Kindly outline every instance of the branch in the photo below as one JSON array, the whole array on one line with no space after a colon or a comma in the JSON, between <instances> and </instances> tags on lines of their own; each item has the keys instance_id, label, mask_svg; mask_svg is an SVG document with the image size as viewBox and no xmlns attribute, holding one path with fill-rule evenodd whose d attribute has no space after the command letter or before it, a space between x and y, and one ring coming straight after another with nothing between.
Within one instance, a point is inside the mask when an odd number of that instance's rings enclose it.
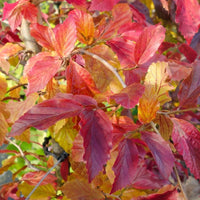
<instances>
[{"instance_id":1,"label":"branch","mask_svg":"<svg viewBox=\"0 0 200 200\"><path fill-rule=\"evenodd\" d=\"M194 108L190 108L179 110L170 111L166 112L159 111L156 113L160 114L167 115L179 113L191 111L200 111L200 107L196 107Z\"/></svg>"},{"instance_id":2,"label":"branch","mask_svg":"<svg viewBox=\"0 0 200 200\"><path fill-rule=\"evenodd\" d=\"M174 171L176 175L177 180L181 191L183 195L184 200L188 200L188 199L183 187L178 173L176 165L174 165Z\"/></svg>"},{"instance_id":3,"label":"branch","mask_svg":"<svg viewBox=\"0 0 200 200\"><path fill-rule=\"evenodd\" d=\"M0 66L0 72L1 72L7 76L10 78L8 79L10 79L18 83L19 83L19 79L18 79L9 73L6 73Z\"/></svg>"},{"instance_id":4,"label":"branch","mask_svg":"<svg viewBox=\"0 0 200 200\"><path fill-rule=\"evenodd\" d=\"M61 157L54 165L53 167L49 169L49 170L42 178L37 184L34 188L29 194L26 198L25 200L29 200L29 199L31 196L36 190L44 180L56 166L61 162Z\"/></svg>"},{"instance_id":5,"label":"branch","mask_svg":"<svg viewBox=\"0 0 200 200\"><path fill-rule=\"evenodd\" d=\"M31 169L36 170L34 171L39 171L39 169L33 166L28 159L27 159L19 145L18 145L7 137L4 138L8 141L8 142L12 144L18 149L20 153L22 158L24 159L27 164L27 166Z\"/></svg>"},{"instance_id":6,"label":"branch","mask_svg":"<svg viewBox=\"0 0 200 200\"><path fill-rule=\"evenodd\" d=\"M151 126L158 135L161 135L159 131L156 127L156 126L152 120L151 123L150 121Z\"/></svg>"},{"instance_id":7,"label":"branch","mask_svg":"<svg viewBox=\"0 0 200 200\"><path fill-rule=\"evenodd\" d=\"M80 49L79 52L90 56L95 59L99 61L100 62L115 75L121 84L124 89L126 86L126 85L120 76L117 72L117 70L115 68L102 58L97 55L82 49Z\"/></svg>"}]
</instances>

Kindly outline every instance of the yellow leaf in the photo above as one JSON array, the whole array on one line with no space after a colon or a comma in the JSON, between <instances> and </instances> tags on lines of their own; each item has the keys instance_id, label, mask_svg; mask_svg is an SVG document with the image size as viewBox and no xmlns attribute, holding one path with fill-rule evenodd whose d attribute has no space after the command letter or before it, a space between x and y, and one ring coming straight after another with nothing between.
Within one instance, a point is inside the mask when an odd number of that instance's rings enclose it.
<instances>
[{"instance_id":1,"label":"yellow leaf","mask_svg":"<svg viewBox=\"0 0 200 200\"><path fill-rule=\"evenodd\" d=\"M160 105L162 105L167 102L171 100L171 99L168 94L168 91L173 89L174 87L168 84L170 83L167 82L168 76L167 70L168 66L168 63L166 62L158 62L151 64L151 65L148 70L147 74L145 78L145 86L151 86L151 88L153 88L157 96Z\"/></svg>"},{"instance_id":2,"label":"yellow leaf","mask_svg":"<svg viewBox=\"0 0 200 200\"><path fill-rule=\"evenodd\" d=\"M15 162L15 160L17 156L13 156L3 161L2 166L0 169L0 174L1 174L8 170L10 166L12 166Z\"/></svg>"},{"instance_id":3,"label":"yellow leaf","mask_svg":"<svg viewBox=\"0 0 200 200\"><path fill-rule=\"evenodd\" d=\"M53 78L48 82L48 83L46 87L46 91L45 96L44 94L45 99L49 99L54 97L56 94L56 93L60 92L59 87L59 85L57 81Z\"/></svg>"},{"instance_id":4,"label":"yellow leaf","mask_svg":"<svg viewBox=\"0 0 200 200\"><path fill-rule=\"evenodd\" d=\"M54 125L54 131L52 132L51 133L52 138L67 152L70 153L71 151L72 145L73 147L73 142L78 132L74 127L75 123L74 123L72 118L67 118L69 119L61 120Z\"/></svg>"},{"instance_id":5,"label":"yellow leaf","mask_svg":"<svg viewBox=\"0 0 200 200\"><path fill-rule=\"evenodd\" d=\"M0 115L0 147L4 142L5 137L8 132L8 125L5 119L3 114L1 112Z\"/></svg>"},{"instance_id":6,"label":"yellow leaf","mask_svg":"<svg viewBox=\"0 0 200 200\"><path fill-rule=\"evenodd\" d=\"M168 67L168 63L164 62L156 62L158 63L154 63L150 66L146 75L144 84L145 86L145 91L139 101L138 116L140 121L144 123L148 123L152 121L156 116L156 112L159 110L160 106L167 102L171 100L171 99L168 94L169 89L170 90L174 88L168 84L170 83L167 82L168 76L166 69Z\"/></svg>"},{"instance_id":7,"label":"yellow leaf","mask_svg":"<svg viewBox=\"0 0 200 200\"><path fill-rule=\"evenodd\" d=\"M141 190L133 189L129 189L124 191L121 199L124 200L132 200L133 198L137 198L138 197L147 195L147 193Z\"/></svg>"},{"instance_id":8,"label":"yellow leaf","mask_svg":"<svg viewBox=\"0 0 200 200\"><path fill-rule=\"evenodd\" d=\"M9 96L15 98L20 98L20 95L21 87L17 87L15 86L9 89L12 91L9 92Z\"/></svg>"},{"instance_id":9,"label":"yellow leaf","mask_svg":"<svg viewBox=\"0 0 200 200\"><path fill-rule=\"evenodd\" d=\"M48 200L50 196L51 197L55 197L56 196L56 192L54 188L51 184L47 184L45 185L40 185L32 195L31 194L30 200ZM18 187L18 192L20 192L26 197L28 196L35 186L30 185L25 182L22 182Z\"/></svg>"},{"instance_id":10,"label":"yellow leaf","mask_svg":"<svg viewBox=\"0 0 200 200\"><path fill-rule=\"evenodd\" d=\"M5 78L1 76L0 77L0 100L3 99L7 91L7 83Z\"/></svg>"},{"instance_id":11,"label":"yellow leaf","mask_svg":"<svg viewBox=\"0 0 200 200\"><path fill-rule=\"evenodd\" d=\"M96 200L104 198L103 194L99 191L96 189L92 189L90 185L86 182L82 180L75 179L75 180L70 181L65 183L61 188L62 192L69 198L72 200L78 200L82 199L89 200Z\"/></svg>"},{"instance_id":12,"label":"yellow leaf","mask_svg":"<svg viewBox=\"0 0 200 200\"><path fill-rule=\"evenodd\" d=\"M16 139L20 141L21 141L25 142L30 143L30 129L25 130L22 134L21 134L14 137Z\"/></svg>"}]
</instances>

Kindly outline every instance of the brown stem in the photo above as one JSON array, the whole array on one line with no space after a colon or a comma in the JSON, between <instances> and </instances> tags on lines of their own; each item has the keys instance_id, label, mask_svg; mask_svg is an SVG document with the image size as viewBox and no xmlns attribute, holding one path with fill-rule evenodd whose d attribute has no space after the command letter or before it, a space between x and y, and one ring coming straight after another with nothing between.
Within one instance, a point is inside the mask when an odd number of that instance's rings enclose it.
<instances>
[{"instance_id":1,"label":"brown stem","mask_svg":"<svg viewBox=\"0 0 200 200\"><path fill-rule=\"evenodd\" d=\"M188 200L187 196L182 185L178 172L176 165L174 165L174 170L179 186L181 191L183 195L184 200Z\"/></svg>"},{"instance_id":2,"label":"brown stem","mask_svg":"<svg viewBox=\"0 0 200 200\"><path fill-rule=\"evenodd\" d=\"M27 86L26 82L25 84L20 84L16 86L13 87L6 92L8 93L18 88L23 86Z\"/></svg>"},{"instance_id":3,"label":"brown stem","mask_svg":"<svg viewBox=\"0 0 200 200\"><path fill-rule=\"evenodd\" d=\"M200 111L200 107L196 107L194 108L190 108L179 110L170 111L166 112L159 111L156 113L161 114L168 115L173 114L185 112L192 111Z\"/></svg>"},{"instance_id":4,"label":"brown stem","mask_svg":"<svg viewBox=\"0 0 200 200\"><path fill-rule=\"evenodd\" d=\"M14 81L18 83L19 81L19 79L18 79L9 73L7 73L1 68L0 67L0 72L6 75L9 79Z\"/></svg>"},{"instance_id":5,"label":"brown stem","mask_svg":"<svg viewBox=\"0 0 200 200\"><path fill-rule=\"evenodd\" d=\"M27 164L27 166L31 169L36 170L34 171L39 171L39 169L33 166L28 159L27 159L19 145L18 145L7 137L4 138L8 141L8 142L12 144L18 149L20 153L22 158L24 159Z\"/></svg>"}]
</instances>

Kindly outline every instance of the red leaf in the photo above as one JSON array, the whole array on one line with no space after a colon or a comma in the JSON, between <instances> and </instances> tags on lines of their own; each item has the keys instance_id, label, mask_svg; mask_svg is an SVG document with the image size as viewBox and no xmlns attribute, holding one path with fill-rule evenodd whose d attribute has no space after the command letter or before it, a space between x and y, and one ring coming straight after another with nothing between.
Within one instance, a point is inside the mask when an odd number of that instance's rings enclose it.
<instances>
[{"instance_id":1,"label":"red leaf","mask_svg":"<svg viewBox=\"0 0 200 200\"><path fill-rule=\"evenodd\" d=\"M91 3L91 5L89 10L93 10L104 11L108 11L112 9L116 3L118 3L119 0L108 0L104 1L100 0L93 0Z\"/></svg>"},{"instance_id":2,"label":"red leaf","mask_svg":"<svg viewBox=\"0 0 200 200\"><path fill-rule=\"evenodd\" d=\"M76 26L72 17L69 16L63 23L64 24L57 25L54 30L55 36L57 42L56 47L55 46L57 52L60 56L64 56L67 57L74 48L75 43L77 38L76 33Z\"/></svg>"},{"instance_id":3,"label":"red leaf","mask_svg":"<svg viewBox=\"0 0 200 200\"><path fill-rule=\"evenodd\" d=\"M129 139L124 139L119 145L119 153L113 167L113 171L115 172L115 179L111 192L112 193L118 190L131 184L133 181L136 175L139 157L138 159L138 151L136 146L133 140Z\"/></svg>"},{"instance_id":4,"label":"red leaf","mask_svg":"<svg viewBox=\"0 0 200 200\"><path fill-rule=\"evenodd\" d=\"M179 199L179 194L175 188L174 190L163 192L165 193L159 194L153 194L149 195L146 197L140 197L136 199L138 200L179 200L180 198Z\"/></svg>"},{"instance_id":5,"label":"red leaf","mask_svg":"<svg viewBox=\"0 0 200 200\"><path fill-rule=\"evenodd\" d=\"M179 47L179 51L184 54L184 55L190 63L194 62L195 58L196 60L197 55L196 51L192 50L194 49L189 46L190 45L185 44L181 44Z\"/></svg>"},{"instance_id":6,"label":"red leaf","mask_svg":"<svg viewBox=\"0 0 200 200\"><path fill-rule=\"evenodd\" d=\"M114 39L107 41L107 43L117 55L120 61L121 65L127 65L134 64L134 53L135 45L132 41L123 39L124 38L114 38Z\"/></svg>"},{"instance_id":7,"label":"red leaf","mask_svg":"<svg viewBox=\"0 0 200 200\"><path fill-rule=\"evenodd\" d=\"M85 109L80 115L81 120L79 124L81 128L79 133L83 136L85 152L84 156L84 160L86 160L86 166L88 171L89 177L89 181L93 181L92 180L103 168L109 158L109 155L112 144L112 125L107 115L101 110L100 109L96 110L89 109Z\"/></svg>"},{"instance_id":8,"label":"red leaf","mask_svg":"<svg viewBox=\"0 0 200 200\"><path fill-rule=\"evenodd\" d=\"M37 184L46 173L47 172L41 171L37 172L29 172L25 174L22 178L22 180L26 182L27 184L32 185L37 185ZM55 184L57 179L57 177L51 174L49 174L40 185L53 184Z\"/></svg>"},{"instance_id":9,"label":"red leaf","mask_svg":"<svg viewBox=\"0 0 200 200\"><path fill-rule=\"evenodd\" d=\"M14 3L10 4L6 2L4 3L3 14L3 20L8 19L10 27L11 27L12 31L13 31L21 24L22 18L23 17L31 22L36 22L37 20L37 11L38 13L37 7L33 4L26 0L20 0ZM31 9L31 13L30 11Z\"/></svg>"},{"instance_id":10,"label":"red leaf","mask_svg":"<svg viewBox=\"0 0 200 200\"><path fill-rule=\"evenodd\" d=\"M135 107L135 106L139 101L144 92L145 88L144 86L138 83L134 83L130 85L123 89L122 90L119 94L115 94L110 97L115 100L118 104L120 104L124 107L128 109Z\"/></svg>"},{"instance_id":11,"label":"red leaf","mask_svg":"<svg viewBox=\"0 0 200 200\"><path fill-rule=\"evenodd\" d=\"M84 107L83 106L91 105L95 106L94 102L95 103L93 99L87 96L80 95L74 96L70 94L58 94L56 97L49 100L43 101L42 103L38 104L33 107L15 122L9 135L14 136L19 135L28 128L32 127L32 126L38 129L43 130L47 128L52 125L59 120L62 119L79 115L79 114Z\"/></svg>"},{"instance_id":12,"label":"red leaf","mask_svg":"<svg viewBox=\"0 0 200 200\"><path fill-rule=\"evenodd\" d=\"M67 180L69 173L69 163L68 159L65 159L61 164L60 172L62 177L64 181L68 181Z\"/></svg>"},{"instance_id":13,"label":"red leaf","mask_svg":"<svg viewBox=\"0 0 200 200\"><path fill-rule=\"evenodd\" d=\"M95 83L90 74L88 71L75 62L74 62L71 60L69 65L66 70L67 88L67 92L74 94L81 94L90 96L94 96L95 94L99 93L98 89L96 87Z\"/></svg>"},{"instance_id":14,"label":"red leaf","mask_svg":"<svg viewBox=\"0 0 200 200\"><path fill-rule=\"evenodd\" d=\"M172 121L174 125L172 133L172 137L175 147L180 154L182 155L185 162L188 168L190 168L191 173L193 173L195 177L195 178L199 179L200 177L200 133L193 125L186 121L181 119L173 118Z\"/></svg>"},{"instance_id":15,"label":"red leaf","mask_svg":"<svg viewBox=\"0 0 200 200\"><path fill-rule=\"evenodd\" d=\"M197 103L197 100L199 96L200 92L200 61L198 61L194 63L192 71L188 77L181 83L180 89L178 94L179 102L180 100L180 105L178 106L186 108L191 107L195 107Z\"/></svg>"},{"instance_id":16,"label":"red leaf","mask_svg":"<svg viewBox=\"0 0 200 200\"><path fill-rule=\"evenodd\" d=\"M40 45L48 49L53 51L55 50L55 46L56 42L55 36L52 29L46 26L41 25L36 23L30 25L30 30L31 34L36 40Z\"/></svg>"},{"instance_id":17,"label":"red leaf","mask_svg":"<svg viewBox=\"0 0 200 200\"><path fill-rule=\"evenodd\" d=\"M151 151L156 162L160 171L164 178L168 179L172 171L174 164L174 157L168 143L159 135L155 133L151 132L142 132L142 138L148 146Z\"/></svg>"},{"instance_id":18,"label":"red leaf","mask_svg":"<svg viewBox=\"0 0 200 200\"><path fill-rule=\"evenodd\" d=\"M189 45L191 41L196 32L198 32L200 23L200 11L199 13L200 8L199 4L197 0L176 0L176 7L177 5L175 21L179 24L179 30L187 41L188 43Z\"/></svg>"},{"instance_id":19,"label":"red leaf","mask_svg":"<svg viewBox=\"0 0 200 200\"><path fill-rule=\"evenodd\" d=\"M165 37L165 29L163 26L159 25L153 25L144 29L144 30L140 35L138 40L136 43L134 55L135 55L135 62L138 64L143 64L153 57L155 53L158 49L160 45L163 41Z\"/></svg>"},{"instance_id":20,"label":"red leaf","mask_svg":"<svg viewBox=\"0 0 200 200\"><path fill-rule=\"evenodd\" d=\"M59 57L55 56L42 56L41 58L37 56L37 60L38 59L34 64L32 68L27 72L28 82L28 86L27 95L38 91L44 88L51 79L56 73L60 67L62 62ZM31 61L35 59L32 56L32 60L30 60L28 65L32 65ZM40 55L45 55L47 54L40 53ZM29 69L29 66L28 67Z\"/></svg>"}]
</instances>

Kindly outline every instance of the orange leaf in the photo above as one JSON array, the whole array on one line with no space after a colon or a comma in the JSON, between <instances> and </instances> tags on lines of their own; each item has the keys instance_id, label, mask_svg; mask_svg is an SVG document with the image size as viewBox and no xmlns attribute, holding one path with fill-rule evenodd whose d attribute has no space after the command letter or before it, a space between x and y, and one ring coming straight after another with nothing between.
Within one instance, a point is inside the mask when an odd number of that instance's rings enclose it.
<instances>
[{"instance_id":1,"label":"orange leaf","mask_svg":"<svg viewBox=\"0 0 200 200\"><path fill-rule=\"evenodd\" d=\"M0 47L0 57L3 58L7 58L14 55L20 51L21 49L22 51L22 47L17 44L10 43L6 43L1 49Z\"/></svg>"},{"instance_id":2,"label":"orange leaf","mask_svg":"<svg viewBox=\"0 0 200 200\"><path fill-rule=\"evenodd\" d=\"M7 83L5 78L1 76L0 77L0 100L3 99L5 94L6 94L7 88Z\"/></svg>"},{"instance_id":3,"label":"orange leaf","mask_svg":"<svg viewBox=\"0 0 200 200\"><path fill-rule=\"evenodd\" d=\"M8 125L2 113L0 113L0 146L3 144L4 140L5 137L8 131Z\"/></svg>"},{"instance_id":4,"label":"orange leaf","mask_svg":"<svg viewBox=\"0 0 200 200\"><path fill-rule=\"evenodd\" d=\"M96 189L92 189L90 185L84 181L76 179L65 183L62 187L61 189L64 194L69 198L70 198L74 200L78 200L82 199L93 200L95 199L96 200L104 198L103 194L99 191Z\"/></svg>"},{"instance_id":5,"label":"orange leaf","mask_svg":"<svg viewBox=\"0 0 200 200\"><path fill-rule=\"evenodd\" d=\"M167 82L168 75L166 71L167 66L168 68L168 63L164 62L156 62L158 63L153 63L149 68L145 78L145 84L144 82L145 87L145 91L143 95L140 99L139 101L138 116L140 121L144 123L148 123L152 121L156 116L156 112L159 110L160 106L167 102L171 100L171 99L168 94L169 89L170 90L174 88Z\"/></svg>"},{"instance_id":6,"label":"orange leaf","mask_svg":"<svg viewBox=\"0 0 200 200\"><path fill-rule=\"evenodd\" d=\"M10 122L8 123L13 123L18 119L33 106L34 106L35 103L38 97L38 94L36 93L32 93L34 94L30 94L24 102L18 102L12 101L12 100L7 103L7 109L11 114L8 120Z\"/></svg>"},{"instance_id":7,"label":"orange leaf","mask_svg":"<svg viewBox=\"0 0 200 200\"><path fill-rule=\"evenodd\" d=\"M0 65L4 72L5 71L7 74L9 72L10 64L6 59L0 57Z\"/></svg>"},{"instance_id":8,"label":"orange leaf","mask_svg":"<svg viewBox=\"0 0 200 200\"><path fill-rule=\"evenodd\" d=\"M13 165L15 162L15 160L17 156L13 156L3 161L2 166L0 169L0 174L2 174L9 169L9 167Z\"/></svg>"},{"instance_id":9,"label":"orange leaf","mask_svg":"<svg viewBox=\"0 0 200 200\"><path fill-rule=\"evenodd\" d=\"M89 45L93 42L94 38L95 27L94 24L92 16L90 14L86 13L83 11L75 9L71 13L70 11L70 15L74 18L77 29L77 37L81 42L86 44Z\"/></svg>"}]
</instances>

